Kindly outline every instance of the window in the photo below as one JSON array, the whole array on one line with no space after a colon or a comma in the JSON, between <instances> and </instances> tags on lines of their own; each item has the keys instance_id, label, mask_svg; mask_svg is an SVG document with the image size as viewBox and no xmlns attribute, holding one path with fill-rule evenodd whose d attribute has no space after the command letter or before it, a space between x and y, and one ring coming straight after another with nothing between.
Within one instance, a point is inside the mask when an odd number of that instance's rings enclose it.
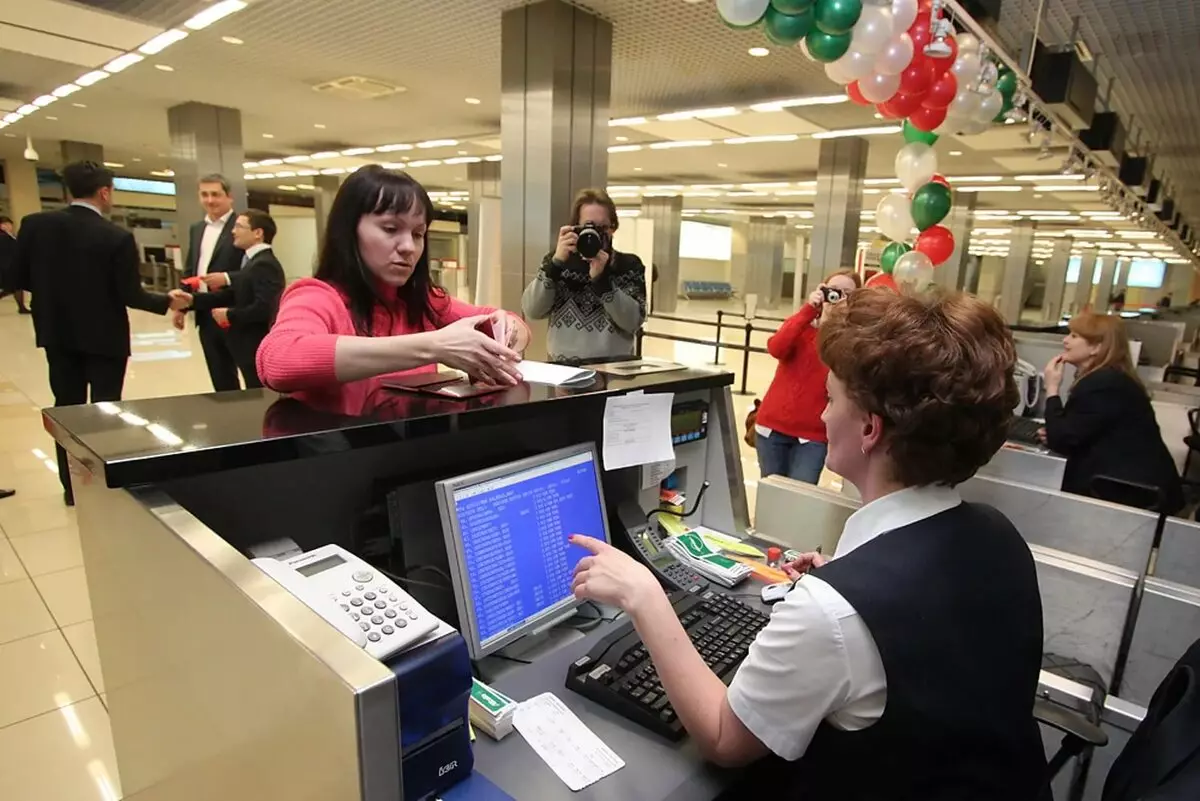
<instances>
[{"instance_id":1,"label":"window","mask_svg":"<svg viewBox=\"0 0 1200 801\"><path fill-rule=\"evenodd\" d=\"M732 231L730 227L685 220L681 222L679 256L683 259L702 259L726 261L731 260L732 244Z\"/></svg>"},{"instance_id":2,"label":"window","mask_svg":"<svg viewBox=\"0 0 1200 801\"><path fill-rule=\"evenodd\" d=\"M1081 256L1074 256L1069 259L1066 281L1069 284L1078 283L1081 266ZM1104 259L1097 259L1094 267L1092 281L1093 286L1099 284L1101 271Z\"/></svg>"},{"instance_id":3,"label":"window","mask_svg":"<svg viewBox=\"0 0 1200 801\"><path fill-rule=\"evenodd\" d=\"M1128 286L1138 288L1159 288L1163 286L1165 275L1165 261L1158 259L1148 259L1143 258L1132 260L1129 270Z\"/></svg>"}]
</instances>

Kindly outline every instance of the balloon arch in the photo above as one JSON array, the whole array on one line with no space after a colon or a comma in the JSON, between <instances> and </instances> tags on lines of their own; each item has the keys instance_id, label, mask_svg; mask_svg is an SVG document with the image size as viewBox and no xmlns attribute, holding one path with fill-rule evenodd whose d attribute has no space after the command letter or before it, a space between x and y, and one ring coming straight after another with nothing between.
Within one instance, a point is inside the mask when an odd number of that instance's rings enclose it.
<instances>
[{"instance_id":1,"label":"balloon arch","mask_svg":"<svg viewBox=\"0 0 1200 801\"><path fill-rule=\"evenodd\" d=\"M785 46L798 45L810 60L824 64L827 77L844 87L849 98L858 105L871 106L885 119L902 120L905 144L896 155L895 170L905 194L887 194L876 209L876 225L891 242L883 248L879 261L884 283L924 287L932 281L935 267L948 260L956 247L952 232L941 224L952 208L952 192L948 180L938 172L938 160L933 147L941 134L979 134L1009 113L1018 84L1016 74L992 60L976 35L956 31L936 0L716 0L717 11L728 26L738 29L761 27L770 41Z\"/></svg>"}]
</instances>

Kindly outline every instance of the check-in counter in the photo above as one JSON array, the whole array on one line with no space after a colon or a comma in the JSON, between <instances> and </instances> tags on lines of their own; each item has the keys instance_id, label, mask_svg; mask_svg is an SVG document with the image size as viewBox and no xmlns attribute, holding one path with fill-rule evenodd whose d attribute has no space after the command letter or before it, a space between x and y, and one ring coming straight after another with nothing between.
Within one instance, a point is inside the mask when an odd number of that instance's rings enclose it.
<instances>
[{"instance_id":1,"label":"check-in counter","mask_svg":"<svg viewBox=\"0 0 1200 801\"><path fill-rule=\"evenodd\" d=\"M606 399L639 390L708 405L707 436L675 446L684 492L711 484L693 521L728 532L746 531L748 519L727 373L691 369L622 380L599 375L591 385L576 389L524 384L508 391L460 401L390 392L378 386L320 410L264 390L47 409L44 424L71 455L83 554L121 781L126 796L141 801L191 801L277 799L324 801L396 801L403 796L397 680L390 670L250 562L246 550L271 539L290 537L305 551L333 542L382 569L414 555L396 551L443 539L440 528L395 534L387 504L395 490L580 443L602 442ZM517 799L704 799L718 796L731 777L705 764L692 744L667 742L565 688L566 667L615 624L604 621L586 636L572 629L533 664L498 667L488 678L520 700L534 691L552 691L626 761L627 767L580 793L571 793L519 736L475 744L475 769ZM630 496L652 509L658 487L644 488L638 468L603 473L604 496L610 505ZM420 602L435 610L436 591Z\"/></svg>"},{"instance_id":2,"label":"check-in counter","mask_svg":"<svg viewBox=\"0 0 1200 801\"><path fill-rule=\"evenodd\" d=\"M1046 489L1057 490L1061 487L1066 463L1065 458L1046 449L1009 441L979 471L979 475L1018 482Z\"/></svg>"}]
</instances>

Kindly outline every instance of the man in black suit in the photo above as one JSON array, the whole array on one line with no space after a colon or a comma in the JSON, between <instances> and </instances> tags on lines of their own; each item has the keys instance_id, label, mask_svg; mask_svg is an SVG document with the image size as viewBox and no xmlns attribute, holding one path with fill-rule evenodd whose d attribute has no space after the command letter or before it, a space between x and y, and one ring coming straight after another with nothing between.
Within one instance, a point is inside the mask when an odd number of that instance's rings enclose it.
<instances>
[{"instance_id":1,"label":"man in black suit","mask_svg":"<svg viewBox=\"0 0 1200 801\"><path fill-rule=\"evenodd\" d=\"M263 387L256 370L256 355L259 345L268 332L274 319L285 284L285 274L271 247L278 227L272 217L262 210L250 209L237 215L233 231L234 245L245 252L246 260L237 273L208 273L205 279L209 292L193 295L174 289L170 295L192 304L198 320L209 316L221 329L227 329L227 341L248 388Z\"/></svg>"},{"instance_id":2,"label":"man in black suit","mask_svg":"<svg viewBox=\"0 0 1200 801\"><path fill-rule=\"evenodd\" d=\"M235 219L229 181L221 174L209 174L199 180L199 199L206 212L205 218L190 227L189 244L184 278L202 278L211 273L236 273L241 267L243 252L233 244L233 230ZM215 391L239 390L238 369L225 333L208 314L197 315L196 322L207 367ZM180 317L176 316L175 325L182 328ZM208 287L202 283L202 292Z\"/></svg>"},{"instance_id":3,"label":"man in black suit","mask_svg":"<svg viewBox=\"0 0 1200 801\"><path fill-rule=\"evenodd\" d=\"M15 267L16 238L12 219L7 216L0 215L0 298L14 293L16 299L19 313L24 314L30 313L25 303L24 292L17 288L17 281Z\"/></svg>"},{"instance_id":4,"label":"man in black suit","mask_svg":"<svg viewBox=\"0 0 1200 801\"><path fill-rule=\"evenodd\" d=\"M82 404L90 402L120 401L130 348L130 330L127 307L165 315L169 308L183 309L184 303L144 289L140 279L138 250L132 234L104 218L112 209L113 173L95 162L84 161L67 164L61 175L73 202L65 209L33 214L23 219L17 242L17 286L33 292L32 310L37 346L44 349L49 369L49 381L57 406ZM74 502L65 452L58 446L59 473L68 506Z\"/></svg>"}]
</instances>

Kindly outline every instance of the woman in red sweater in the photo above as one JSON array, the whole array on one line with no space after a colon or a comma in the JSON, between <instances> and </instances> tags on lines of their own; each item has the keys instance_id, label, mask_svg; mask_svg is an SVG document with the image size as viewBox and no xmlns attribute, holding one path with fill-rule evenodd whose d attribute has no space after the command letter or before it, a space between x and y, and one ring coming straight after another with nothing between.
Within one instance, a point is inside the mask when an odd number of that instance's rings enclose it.
<instances>
[{"instance_id":1,"label":"woman in red sweater","mask_svg":"<svg viewBox=\"0 0 1200 801\"><path fill-rule=\"evenodd\" d=\"M810 297L808 302L781 326L768 342L768 352L779 361L776 373L759 409L756 424L756 447L762 476L781 475L816 485L824 466L827 450L827 437L821 416L827 402L826 383L828 369L820 360L817 347L817 333L821 321L834 301L826 303L824 289L837 290L842 298L860 286L859 276L849 269L833 273Z\"/></svg>"},{"instance_id":2,"label":"woman in red sweater","mask_svg":"<svg viewBox=\"0 0 1200 801\"><path fill-rule=\"evenodd\" d=\"M267 387L327 401L372 389L371 378L393 373L433 371L438 363L466 371L471 376L496 385L515 385L519 380L516 364L530 339L529 327L516 315L462 303L431 283L425 235L433 218L433 206L424 188L407 174L390 172L375 164L355 171L341 186L333 202L315 277L294 282L284 293L274 325L257 352L257 371ZM499 315L507 315L508 345L497 342L490 333L490 321L499 322Z\"/></svg>"}]
</instances>

